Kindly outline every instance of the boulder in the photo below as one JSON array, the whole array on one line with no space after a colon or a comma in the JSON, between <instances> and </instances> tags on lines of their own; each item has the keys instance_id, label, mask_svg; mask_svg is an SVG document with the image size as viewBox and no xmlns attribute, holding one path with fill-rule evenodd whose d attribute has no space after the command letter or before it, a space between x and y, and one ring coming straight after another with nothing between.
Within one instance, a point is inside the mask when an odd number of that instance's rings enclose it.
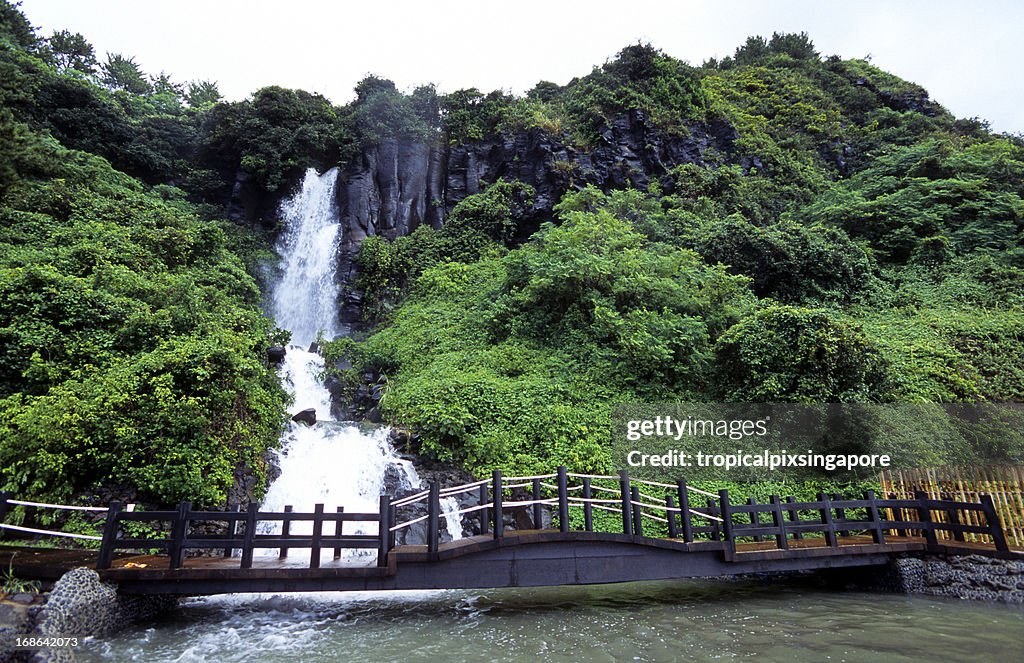
<instances>
[{"instance_id":1,"label":"boulder","mask_svg":"<svg viewBox=\"0 0 1024 663\"><path fill-rule=\"evenodd\" d=\"M317 421L317 417L315 408L308 408L297 413L292 417L292 421L308 425L314 425Z\"/></svg>"},{"instance_id":2,"label":"boulder","mask_svg":"<svg viewBox=\"0 0 1024 663\"><path fill-rule=\"evenodd\" d=\"M266 352L268 361L272 364L279 364L285 359L286 353L286 349L281 346L270 346Z\"/></svg>"}]
</instances>

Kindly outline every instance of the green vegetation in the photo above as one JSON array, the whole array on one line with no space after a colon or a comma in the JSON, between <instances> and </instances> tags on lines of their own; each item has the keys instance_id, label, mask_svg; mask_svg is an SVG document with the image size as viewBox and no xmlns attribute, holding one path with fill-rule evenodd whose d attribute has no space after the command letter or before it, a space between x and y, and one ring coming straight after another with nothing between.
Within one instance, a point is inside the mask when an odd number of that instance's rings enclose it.
<instances>
[{"instance_id":1,"label":"green vegetation","mask_svg":"<svg viewBox=\"0 0 1024 663\"><path fill-rule=\"evenodd\" d=\"M185 499L208 505L223 503L237 468L246 464L260 477L265 471L262 453L277 441L283 422L284 394L262 357L273 329L259 311L260 291L245 267L234 229L220 221L203 218L178 189L168 186L149 187L112 167L104 158L62 144L84 144L101 154L127 156L132 150L117 138L141 129L119 104L137 99L112 94L81 77L81 67L67 60L57 72L38 56L69 47L54 40L46 52L17 50L6 37L0 45L4 69L18 72L0 86L3 161L7 166L0 181L0 456L4 488L22 497L68 501L104 482L135 487L143 500L164 503ZM88 102L66 116L67 106L45 106L53 90L79 91ZM111 58L122 77L130 75L131 60ZM129 94L144 93L155 103L155 87L135 91L118 82ZM113 123L96 125L70 137L99 116ZM48 123L34 122L37 110Z\"/></svg>"},{"instance_id":2,"label":"green vegetation","mask_svg":"<svg viewBox=\"0 0 1024 663\"><path fill-rule=\"evenodd\" d=\"M611 469L611 408L632 401L937 402L1024 401L1024 145L1019 137L992 135L980 121L955 119L918 87L862 61L820 56L805 34L752 37L729 58L693 66L639 43L564 86L542 82L524 96L468 89L442 94L427 84L406 95L386 79L370 75L356 86L356 100L342 107L304 91L267 86L243 101L222 102L216 83L146 73L129 54L96 54L84 36L61 31L43 39L7 0L0 2L0 465L4 488L26 497L69 500L100 484L127 484L152 502L222 503L236 473L246 466L263 480L263 454L278 439L286 400L261 351L279 337L259 312L260 291L250 272L267 238L220 220L240 187L272 206L308 167L347 166L384 140L412 141L442 147L483 140L511 146L522 131L559 149L543 167L573 185L546 215L551 192L495 174L451 209L442 228L420 227L404 238L368 237L356 260L370 336L326 344L327 358L352 360L343 377L354 389L366 371L379 372L385 418L417 432L424 452L482 472L499 467L510 473L544 471L561 462L578 471ZM602 190L586 184L586 156L617 149L606 138L625 122L655 143L692 141L685 158L658 153L664 169L627 178L645 187ZM1005 443L994 454L1020 460L1021 448Z\"/></svg>"},{"instance_id":3,"label":"green vegetation","mask_svg":"<svg viewBox=\"0 0 1024 663\"><path fill-rule=\"evenodd\" d=\"M367 242L360 257L369 316L381 322L368 341L335 350L387 375L386 417L420 432L424 451L465 464L474 471L544 472L560 462L579 469L610 470L611 408L617 403L671 401L850 402L1020 402L1024 388L1023 364L1021 163L1024 145L1017 137L990 135L978 122L953 119L921 89L860 61L821 59L805 35L777 35L751 39L727 60L692 68L644 45L631 46L605 65L563 87L542 82L522 100L467 93L456 124L445 125L454 141L535 126L586 149L618 114L640 108L662 132L684 134L699 122L724 122L735 128L734 155L707 151L704 164L679 164L647 191L585 189L567 194L555 208L556 218L523 243L492 233L459 234L457 228L514 226L517 214L495 203L504 181L456 206L451 228L418 230L408 237ZM993 458L1024 458L1019 441L999 446ZM915 454L933 463L942 459L919 445Z\"/></svg>"},{"instance_id":4,"label":"green vegetation","mask_svg":"<svg viewBox=\"0 0 1024 663\"><path fill-rule=\"evenodd\" d=\"M0 574L0 594L8 596L21 593L36 593L40 591L40 583L36 581L25 580L14 575L13 568L14 554L11 558L8 568Z\"/></svg>"}]
</instances>

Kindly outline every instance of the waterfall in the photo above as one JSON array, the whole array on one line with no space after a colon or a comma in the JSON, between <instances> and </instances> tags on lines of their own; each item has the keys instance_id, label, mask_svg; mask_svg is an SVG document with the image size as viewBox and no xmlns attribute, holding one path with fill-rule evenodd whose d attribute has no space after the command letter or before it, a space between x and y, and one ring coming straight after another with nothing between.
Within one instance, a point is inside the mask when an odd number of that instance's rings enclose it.
<instances>
[{"instance_id":1,"label":"waterfall","mask_svg":"<svg viewBox=\"0 0 1024 663\"><path fill-rule=\"evenodd\" d=\"M341 231L335 200L337 168L320 175L311 167L306 173L298 194L282 202L281 213L285 228L275 248L282 260L283 273L272 293L272 311L274 319L291 331L293 344L307 346L315 340L319 331L329 341L337 332L337 302L339 291L336 279L336 260Z\"/></svg>"},{"instance_id":2,"label":"waterfall","mask_svg":"<svg viewBox=\"0 0 1024 663\"><path fill-rule=\"evenodd\" d=\"M278 458L281 474L269 488L262 507L269 511L281 511L289 504L297 511L312 511L315 503L323 503L327 512L341 505L348 512L378 512L379 496L394 489L417 490L422 483L411 463L399 457L390 443L388 429L380 428L366 433L354 424L331 421L330 394L318 378L324 367L322 356L308 349L320 333L328 341L338 333L338 286L336 276L336 258L341 231L335 199L337 168L320 175L311 168L306 173L299 191L280 205L285 228L276 247L283 270L272 291L270 304L276 323L292 332L292 341L279 372L282 382L294 398L292 413L314 407L318 422L312 426L292 422L283 436ZM455 538L461 538L461 519L454 513L457 503L449 498L441 504L449 530ZM376 533L375 523L348 523L344 533ZM349 551L345 561L372 561L375 552ZM310 523L295 523L292 533L310 533Z\"/></svg>"}]
</instances>

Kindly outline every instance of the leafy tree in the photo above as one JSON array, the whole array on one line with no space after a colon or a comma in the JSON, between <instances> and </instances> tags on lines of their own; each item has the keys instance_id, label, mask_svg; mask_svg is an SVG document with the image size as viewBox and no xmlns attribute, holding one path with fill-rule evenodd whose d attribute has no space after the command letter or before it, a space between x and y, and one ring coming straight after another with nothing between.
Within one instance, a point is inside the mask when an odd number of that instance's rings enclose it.
<instances>
[{"instance_id":1,"label":"leafy tree","mask_svg":"<svg viewBox=\"0 0 1024 663\"><path fill-rule=\"evenodd\" d=\"M279 438L285 398L272 371L262 363L261 353L269 341L270 326L258 309L258 288L231 250L219 223L200 221L186 202L161 200L98 158L52 146L29 144L31 150L54 149L47 160L52 171L44 178L19 182L0 208L0 465L5 488L26 495L66 500L107 481L136 486L144 499L164 504L188 498L207 505L222 503L239 464L246 463L259 477L266 469L261 455Z\"/></svg>"},{"instance_id":2,"label":"leafy tree","mask_svg":"<svg viewBox=\"0 0 1024 663\"><path fill-rule=\"evenodd\" d=\"M446 232L456 232L464 230L479 232L494 241L506 244L510 242L516 234L517 224L525 218L532 209L535 193L534 189L517 181L508 182L500 178L481 193L468 196L454 207L445 224Z\"/></svg>"},{"instance_id":3,"label":"leafy tree","mask_svg":"<svg viewBox=\"0 0 1024 663\"><path fill-rule=\"evenodd\" d=\"M836 228L804 226L791 222L785 222L762 228L756 227L737 215L723 221L711 224L701 231L696 241L696 249L708 262L726 264L731 272L751 277L754 292L763 297L773 297L782 301L794 303L809 299L834 299L848 301L868 285L872 270L872 261L866 252L850 240L844 232Z\"/></svg>"},{"instance_id":4,"label":"leafy tree","mask_svg":"<svg viewBox=\"0 0 1024 663\"><path fill-rule=\"evenodd\" d=\"M356 129L363 145L375 144L385 138L394 137L410 139L427 140L431 134L430 114L432 105L436 103L432 96L429 88L421 88L413 98L408 97L399 92L392 81L371 75L358 82L355 89L357 97L351 106Z\"/></svg>"},{"instance_id":5,"label":"leafy tree","mask_svg":"<svg viewBox=\"0 0 1024 663\"><path fill-rule=\"evenodd\" d=\"M185 99L190 108L204 108L212 105L220 101L222 97L216 82L203 80L199 81L192 81L187 84L187 88L184 93Z\"/></svg>"},{"instance_id":6,"label":"leafy tree","mask_svg":"<svg viewBox=\"0 0 1024 663\"><path fill-rule=\"evenodd\" d=\"M162 72L157 76L150 79L151 89L149 100L158 111L169 114L180 114L182 97L184 90L184 85L174 82L168 74Z\"/></svg>"},{"instance_id":7,"label":"leafy tree","mask_svg":"<svg viewBox=\"0 0 1024 663\"><path fill-rule=\"evenodd\" d=\"M323 166L335 163L338 159L341 144L352 140L342 119L325 97L307 92L272 86L257 91L250 100L233 103L221 103L210 108L198 160L200 167L222 173L223 178L232 181L239 167L253 176L259 187L268 192L276 192L286 183L294 181L311 163Z\"/></svg>"},{"instance_id":8,"label":"leafy tree","mask_svg":"<svg viewBox=\"0 0 1024 663\"><path fill-rule=\"evenodd\" d=\"M807 34L803 32L799 33L782 33L774 32L770 41L761 36L754 36L748 37L744 45L738 48L732 58L737 65L748 65L757 64L772 56L779 55L785 55L795 60L817 60L819 56Z\"/></svg>"},{"instance_id":9,"label":"leafy tree","mask_svg":"<svg viewBox=\"0 0 1024 663\"><path fill-rule=\"evenodd\" d=\"M128 57L115 53L107 53L107 61L100 65L102 83L112 90L120 90L138 95L147 94L152 91L152 86L147 80L139 65L135 61L133 57Z\"/></svg>"},{"instance_id":10,"label":"leafy tree","mask_svg":"<svg viewBox=\"0 0 1024 663\"><path fill-rule=\"evenodd\" d=\"M942 244L961 254L975 251L1005 253L1016 257L1024 228L1024 201L1019 177L1024 176L1024 149L1006 140L995 140L962 147L941 140L929 140L910 146L891 150L877 159L872 166L846 181L839 183L805 210L806 217L841 227L853 236L867 239L882 258L895 263L903 263L915 257L934 263L935 248Z\"/></svg>"},{"instance_id":11,"label":"leafy tree","mask_svg":"<svg viewBox=\"0 0 1024 663\"><path fill-rule=\"evenodd\" d=\"M39 40L35 33L35 29L20 10L21 2L12 3L7 0L0 0L0 38L7 40L16 47L32 53L38 45Z\"/></svg>"},{"instance_id":12,"label":"leafy tree","mask_svg":"<svg viewBox=\"0 0 1024 663\"><path fill-rule=\"evenodd\" d=\"M60 71L76 71L88 75L96 74L98 64L93 47L80 33L72 33L66 30L55 31L51 37L47 39L42 56Z\"/></svg>"}]
</instances>

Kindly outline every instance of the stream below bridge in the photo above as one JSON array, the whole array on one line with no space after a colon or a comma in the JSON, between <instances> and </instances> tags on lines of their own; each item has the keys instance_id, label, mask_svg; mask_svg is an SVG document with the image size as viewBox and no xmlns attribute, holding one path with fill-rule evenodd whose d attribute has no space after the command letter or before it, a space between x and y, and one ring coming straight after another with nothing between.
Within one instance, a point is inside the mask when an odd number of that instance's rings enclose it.
<instances>
[{"instance_id":1,"label":"stream below bridge","mask_svg":"<svg viewBox=\"0 0 1024 663\"><path fill-rule=\"evenodd\" d=\"M879 593L819 590L803 584L767 585L745 581L681 581L515 590L276 595L236 595L190 599L155 624L136 627L109 638L89 638L77 655L81 661L239 661L440 662L477 661L716 661L745 660L799 662L1024 661L1024 610L1018 607Z\"/></svg>"}]
</instances>

